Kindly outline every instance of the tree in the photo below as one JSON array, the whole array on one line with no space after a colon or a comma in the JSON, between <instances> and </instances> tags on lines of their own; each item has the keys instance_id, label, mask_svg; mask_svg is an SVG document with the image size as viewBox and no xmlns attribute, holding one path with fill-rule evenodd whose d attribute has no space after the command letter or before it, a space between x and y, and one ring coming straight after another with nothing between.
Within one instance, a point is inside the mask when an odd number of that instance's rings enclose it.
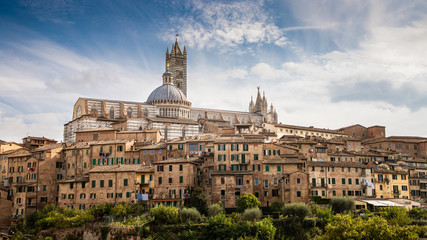
<instances>
[{"instance_id":1,"label":"tree","mask_svg":"<svg viewBox=\"0 0 427 240\"><path fill-rule=\"evenodd\" d=\"M405 208L397 207L398 206L393 206L391 207L387 207L382 209L382 215L390 224L394 225L398 225L402 226L407 225L411 223L411 219L408 213Z\"/></svg>"},{"instance_id":2,"label":"tree","mask_svg":"<svg viewBox=\"0 0 427 240\"><path fill-rule=\"evenodd\" d=\"M358 217L354 218L347 214L344 215L340 214L334 215L334 220L327 225L325 234L319 237L318 240L327 240L331 239L338 240L352 239L357 240L368 240L375 239L379 240L394 239L403 239L414 240L419 238L417 232L409 227L404 227L389 225L386 219L379 216L373 216L366 220Z\"/></svg>"},{"instance_id":3,"label":"tree","mask_svg":"<svg viewBox=\"0 0 427 240\"><path fill-rule=\"evenodd\" d=\"M347 211L351 211L353 210L355 206L355 202L354 199L342 197L334 197L336 198L332 198L330 202L332 209L333 212L338 213L343 213Z\"/></svg>"},{"instance_id":4,"label":"tree","mask_svg":"<svg viewBox=\"0 0 427 240\"><path fill-rule=\"evenodd\" d=\"M203 189L199 187L195 188L188 188L190 196L184 200L184 206L187 208L196 208L201 214L206 215L208 210L207 205L206 197Z\"/></svg>"},{"instance_id":5,"label":"tree","mask_svg":"<svg viewBox=\"0 0 427 240\"><path fill-rule=\"evenodd\" d=\"M302 203L292 203L290 204L286 204L283 209L283 214L287 216L292 216L300 221L301 221L308 215L309 211L309 210L306 204Z\"/></svg>"},{"instance_id":6,"label":"tree","mask_svg":"<svg viewBox=\"0 0 427 240\"><path fill-rule=\"evenodd\" d=\"M238 212L242 212L247 209L252 208L257 208L260 206L260 202L257 198L257 197L252 194L248 193L243 193L242 196L237 199L237 210Z\"/></svg>"}]
</instances>

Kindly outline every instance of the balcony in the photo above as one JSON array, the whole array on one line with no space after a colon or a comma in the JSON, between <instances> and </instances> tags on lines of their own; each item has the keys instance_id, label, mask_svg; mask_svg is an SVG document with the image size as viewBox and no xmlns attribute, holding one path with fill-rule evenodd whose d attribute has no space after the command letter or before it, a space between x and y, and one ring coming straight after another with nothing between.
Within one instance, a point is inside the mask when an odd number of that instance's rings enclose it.
<instances>
[{"instance_id":1,"label":"balcony","mask_svg":"<svg viewBox=\"0 0 427 240\"><path fill-rule=\"evenodd\" d=\"M243 188L243 185L236 185L236 188L240 189Z\"/></svg>"},{"instance_id":2,"label":"balcony","mask_svg":"<svg viewBox=\"0 0 427 240\"><path fill-rule=\"evenodd\" d=\"M394 190L393 193L395 195L400 195L401 193L401 191L399 190Z\"/></svg>"},{"instance_id":3,"label":"balcony","mask_svg":"<svg viewBox=\"0 0 427 240\"><path fill-rule=\"evenodd\" d=\"M29 198L36 198L36 193L34 192L27 192L26 197Z\"/></svg>"},{"instance_id":4,"label":"balcony","mask_svg":"<svg viewBox=\"0 0 427 240\"><path fill-rule=\"evenodd\" d=\"M316 187L316 183L311 183L311 187Z\"/></svg>"}]
</instances>

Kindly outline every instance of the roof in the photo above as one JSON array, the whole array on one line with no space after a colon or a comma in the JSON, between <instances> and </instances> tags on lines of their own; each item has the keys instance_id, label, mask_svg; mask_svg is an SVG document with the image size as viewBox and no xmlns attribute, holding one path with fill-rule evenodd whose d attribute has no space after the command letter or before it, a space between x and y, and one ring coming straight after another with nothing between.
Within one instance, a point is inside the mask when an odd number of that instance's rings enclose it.
<instances>
[{"instance_id":1,"label":"roof","mask_svg":"<svg viewBox=\"0 0 427 240\"><path fill-rule=\"evenodd\" d=\"M356 162L345 162L327 161L309 161L308 164L308 166L312 166L329 167L353 167L366 168L370 168L365 164L364 164Z\"/></svg>"},{"instance_id":2,"label":"roof","mask_svg":"<svg viewBox=\"0 0 427 240\"><path fill-rule=\"evenodd\" d=\"M141 173L153 173L154 171L154 166L139 166L136 170L136 172Z\"/></svg>"},{"instance_id":3,"label":"roof","mask_svg":"<svg viewBox=\"0 0 427 240\"><path fill-rule=\"evenodd\" d=\"M384 207L393 206L404 207L404 205L387 200L359 200L359 201L365 202L369 204L373 205L377 207Z\"/></svg>"},{"instance_id":4,"label":"roof","mask_svg":"<svg viewBox=\"0 0 427 240\"><path fill-rule=\"evenodd\" d=\"M88 172L93 173L111 172L136 172L136 171L138 167L137 165L125 165L119 164L121 165L109 165L99 166L95 167Z\"/></svg>"},{"instance_id":5,"label":"roof","mask_svg":"<svg viewBox=\"0 0 427 240\"><path fill-rule=\"evenodd\" d=\"M155 89L149 96L146 103L158 100L163 100L182 101L187 101L187 99L184 93L178 88L175 85L171 84L163 84L163 85Z\"/></svg>"},{"instance_id":6,"label":"roof","mask_svg":"<svg viewBox=\"0 0 427 240\"><path fill-rule=\"evenodd\" d=\"M193 110L196 111L213 112L225 113L230 114L241 114L257 116L261 116L260 114L256 113L242 111L226 110L215 109L203 108L193 108L195 107L191 108L192 112Z\"/></svg>"},{"instance_id":7,"label":"roof","mask_svg":"<svg viewBox=\"0 0 427 240\"><path fill-rule=\"evenodd\" d=\"M76 133L87 132L91 132L106 131L120 131L118 130L113 128L107 127L99 127L101 128L88 129L84 130L76 131Z\"/></svg>"},{"instance_id":8,"label":"roof","mask_svg":"<svg viewBox=\"0 0 427 240\"><path fill-rule=\"evenodd\" d=\"M57 142L57 141L53 139L49 139L44 137L36 137L32 136L28 136L22 139L28 139L43 140L53 141Z\"/></svg>"},{"instance_id":9,"label":"roof","mask_svg":"<svg viewBox=\"0 0 427 240\"><path fill-rule=\"evenodd\" d=\"M376 166L377 167L373 167L375 173L387 173L394 174L392 173L397 174L408 174L408 173L404 171L392 170L389 169L384 167Z\"/></svg>"},{"instance_id":10,"label":"roof","mask_svg":"<svg viewBox=\"0 0 427 240\"><path fill-rule=\"evenodd\" d=\"M51 144L45 145L35 149L34 151L44 151L54 149L63 147L62 146L62 144L58 143L60 144Z\"/></svg>"},{"instance_id":11,"label":"roof","mask_svg":"<svg viewBox=\"0 0 427 240\"><path fill-rule=\"evenodd\" d=\"M191 124L198 125L198 122L190 119L177 118L165 117L145 117L148 119L154 122L158 122L173 123L178 123Z\"/></svg>"},{"instance_id":12,"label":"roof","mask_svg":"<svg viewBox=\"0 0 427 240\"><path fill-rule=\"evenodd\" d=\"M161 164L178 163L193 163L193 162L198 160L198 158L187 158L179 157L177 158L170 158L166 160L158 161L153 164L157 165Z\"/></svg>"},{"instance_id":13,"label":"roof","mask_svg":"<svg viewBox=\"0 0 427 240\"><path fill-rule=\"evenodd\" d=\"M322 128L307 127L301 126L292 125L282 124L275 124L276 127L279 127L290 128L302 130L309 131L314 131L328 133L338 134L342 135L344 134L336 130L333 130Z\"/></svg>"}]
</instances>

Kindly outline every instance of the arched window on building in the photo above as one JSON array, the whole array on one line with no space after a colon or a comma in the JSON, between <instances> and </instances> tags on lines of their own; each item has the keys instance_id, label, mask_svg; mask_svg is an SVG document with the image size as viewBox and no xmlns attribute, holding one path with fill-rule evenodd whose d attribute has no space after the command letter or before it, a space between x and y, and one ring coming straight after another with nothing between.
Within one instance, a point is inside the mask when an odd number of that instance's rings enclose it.
<instances>
[{"instance_id":1,"label":"arched window on building","mask_svg":"<svg viewBox=\"0 0 427 240\"><path fill-rule=\"evenodd\" d=\"M128 107L127 112L127 116L128 118L132 118L132 108L130 107Z\"/></svg>"},{"instance_id":2,"label":"arched window on building","mask_svg":"<svg viewBox=\"0 0 427 240\"><path fill-rule=\"evenodd\" d=\"M81 117L82 113L82 111L81 106L78 106L77 111L77 118Z\"/></svg>"},{"instance_id":3,"label":"arched window on building","mask_svg":"<svg viewBox=\"0 0 427 240\"><path fill-rule=\"evenodd\" d=\"M110 110L110 118L113 119L114 119L115 115L114 117L115 114L114 113L114 107L111 107Z\"/></svg>"}]
</instances>

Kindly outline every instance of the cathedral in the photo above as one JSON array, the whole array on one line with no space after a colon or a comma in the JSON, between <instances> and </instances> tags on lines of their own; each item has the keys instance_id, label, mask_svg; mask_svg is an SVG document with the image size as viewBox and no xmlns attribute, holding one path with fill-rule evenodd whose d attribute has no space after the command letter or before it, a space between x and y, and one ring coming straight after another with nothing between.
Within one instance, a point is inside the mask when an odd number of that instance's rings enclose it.
<instances>
[{"instance_id":1,"label":"cathedral","mask_svg":"<svg viewBox=\"0 0 427 240\"><path fill-rule=\"evenodd\" d=\"M162 76L162 85L157 88L150 94L145 102L134 102L87 98L79 97L74 106L72 120L64 125L64 142L76 142L76 132L81 131L107 127L125 131L159 130L165 140L183 136L192 136L197 134L213 132L220 133L225 129L232 129L236 126L251 126L255 129L261 129L263 123L277 123L278 116L272 104L269 109L265 93L261 96L259 86L255 104L251 98L248 112L200 108L194 108L187 98L187 52L185 47L181 50L176 40L170 51L166 49L166 58L165 71Z\"/></svg>"}]
</instances>

